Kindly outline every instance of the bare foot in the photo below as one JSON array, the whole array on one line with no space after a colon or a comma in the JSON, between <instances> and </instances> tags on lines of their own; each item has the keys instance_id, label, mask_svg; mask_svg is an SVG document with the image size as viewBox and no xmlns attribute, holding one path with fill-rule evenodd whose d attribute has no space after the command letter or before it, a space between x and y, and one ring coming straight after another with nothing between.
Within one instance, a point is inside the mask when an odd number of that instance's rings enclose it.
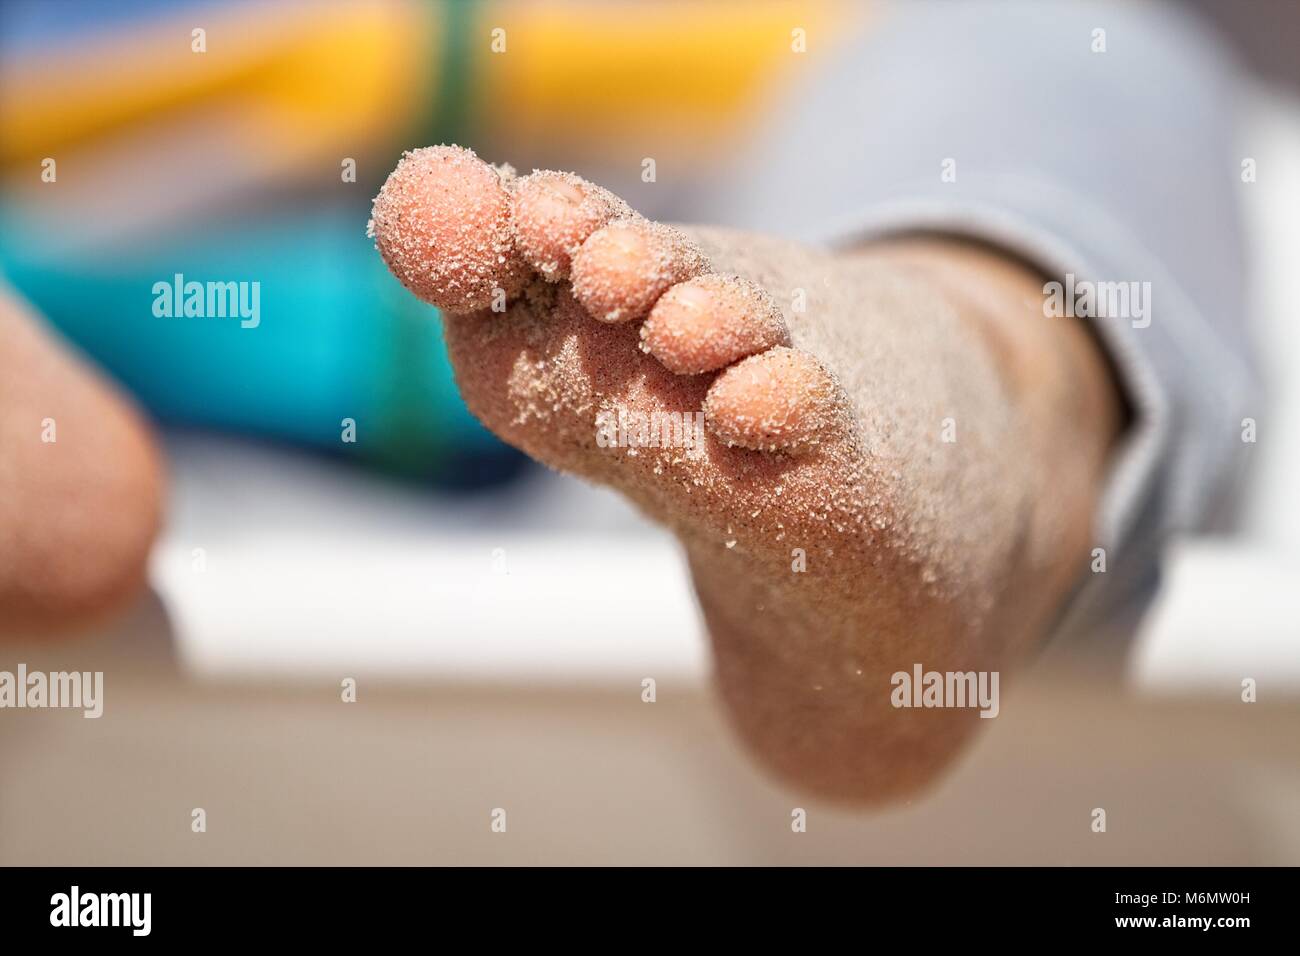
<instances>
[{"instance_id":1,"label":"bare foot","mask_svg":"<svg viewBox=\"0 0 1300 956\"><path fill-rule=\"evenodd\" d=\"M980 722L975 709L895 708L891 676L900 671L1000 671L1039 639L1085 564L1095 494L1119 413L1104 364L1082 328L1041 315L1041 278L991 252L941 240L897 242L839 254L759 236L650 223L606 191L569 174L536 172L519 180L455 146L407 153L375 200L372 228L381 255L406 288L442 309L459 386L471 410L501 438L553 467L613 486L680 535L714 644L719 687L740 732L762 759L793 783L834 798L874 800L911 792L944 765ZM700 412L708 423L703 448L611 446L601 426L623 413ZM651 599L628 568L630 598Z\"/></svg>"},{"instance_id":2,"label":"bare foot","mask_svg":"<svg viewBox=\"0 0 1300 956\"><path fill-rule=\"evenodd\" d=\"M163 484L159 457L140 417L114 389L57 343L23 304L0 288L0 454L0 635L24 635L83 624L126 604L143 587L148 550L158 529Z\"/></svg>"}]
</instances>

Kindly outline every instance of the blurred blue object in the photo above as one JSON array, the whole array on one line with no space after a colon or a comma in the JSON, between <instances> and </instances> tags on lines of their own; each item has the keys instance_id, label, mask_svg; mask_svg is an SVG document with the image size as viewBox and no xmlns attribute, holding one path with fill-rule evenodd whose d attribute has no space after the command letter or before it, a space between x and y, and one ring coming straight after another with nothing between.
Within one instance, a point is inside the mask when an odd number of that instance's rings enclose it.
<instances>
[{"instance_id":1,"label":"blurred blue object","mask_svg":"<svg viewBox=\"0 0 1300 956\"><path fill-rule=\"evenodd\" d=\"M71 340L120 381L161 421L231 430L310 445L454 485L484 482L519 471L521 456L492 437L467 411L455 388L436 310L416 300L390 275L364 233L357 209L350 204L268 212L256 219L180 234L127 248L68 253L45 250L14 222L0 219L0 259L10 281ZM186 281L259 283L261 319L255 327L242 327L239 317L155 316L154 285L171 282L178 272ZM355 421L355 443L342 441L346 418Z\"/></svg>"}]
</instances>

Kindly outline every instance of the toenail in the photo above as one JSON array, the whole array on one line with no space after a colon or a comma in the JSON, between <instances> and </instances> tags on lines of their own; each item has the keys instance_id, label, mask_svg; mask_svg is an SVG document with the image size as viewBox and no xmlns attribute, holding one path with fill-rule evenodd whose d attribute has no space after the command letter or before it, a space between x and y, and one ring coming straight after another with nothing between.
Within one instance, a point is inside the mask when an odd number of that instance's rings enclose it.
<instances>
[{"instance_id":1,"label":"toenail","mask_svg":"<svg viewBox=\"0 0 1300 956\"><path fill-rule=\"evenodd\" d=\"M630 256L641 253L645 247L643 238L635 231L626 227L619 227L608 230L607 239L618 251Z\"/></svg>"},{"instance_id":2,"label":"toenail","mask_svg":"<svg viewBox=\"0 0 1300 956\"><path fill-rule=\"evenodd\" d=\"M576 186L562 179L544 181L542 185L549 197L571 205L575 205L581 203L585 197L583 192Z\"/></svg>"},{"instance_id":3,"label":"toenail","mask_svg":"<svg viewBox=\"0 0 1300 956\"><path fill-rule=\"evenodd\" d=\"M710 290L688 283L682 283L672 290L673 305L682 306L695 310L704 310L710 308L713 304L713 296Z\"/></svg>"}]
</instances>

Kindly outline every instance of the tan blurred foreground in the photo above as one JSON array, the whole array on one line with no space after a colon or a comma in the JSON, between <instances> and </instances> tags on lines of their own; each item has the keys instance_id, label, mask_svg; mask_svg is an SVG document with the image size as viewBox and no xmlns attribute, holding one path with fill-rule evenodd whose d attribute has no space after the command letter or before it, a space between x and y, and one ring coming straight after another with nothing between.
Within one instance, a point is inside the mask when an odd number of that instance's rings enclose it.
<instances>
[{"instance_id":1,"label":"tan blurred foreground","mask_svg":"<svg viewBox=\"0 0 1300 956\"><path fill-rule=\"evenodd\" d=\"M357 703L342 703L338 684L195 682L181 677L166 648L139 643L158 607L146 607L107 640L40 646L5 645L0 668L104 669L105 715L92 721L78 711L0 710L0 862L10 864L128 865L143 864L1300 864L1300 702L1240 704L1230 696L1140 699L1101 679L1066 679L1067 665L1046 661L1004 694L1002 714L944 783L913 805L870 814L819 806L771 784L740 750L706 689L659 683L656 703L642 703L639 689L390 684L361 677ZM791 811L807 809L807 833L791 832ZM1092 810L1107 812L1107 833L1091 832ZM207 833L191 832L191 812L206 810ZM492 833L491 814L506 809L507 832Z\"/></svg>"}]
</instances>

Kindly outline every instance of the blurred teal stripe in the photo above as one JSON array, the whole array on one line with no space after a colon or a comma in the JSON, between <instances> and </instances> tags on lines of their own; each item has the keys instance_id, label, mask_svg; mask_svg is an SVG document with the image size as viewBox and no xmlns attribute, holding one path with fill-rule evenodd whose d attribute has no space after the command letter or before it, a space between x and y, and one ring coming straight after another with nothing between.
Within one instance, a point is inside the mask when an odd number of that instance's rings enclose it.
<instances>
[{"instance_id":1,"label":"blurred teal stripe","mask_svg":"<svg viewBox=\"0 0 1300 956\"><path fill-rule=\"evenodd\" d=\"M352 205L306 213L278 212L262 221L193 232L149 248L129 248L73 257L45 253L18 224L0 218L0 260L10 281L70 339L128 387L155 416L165 421L230 429L306 443L416 471L433 468L447 452L482 451L500 446L467 412L455 388L435 309L416 301L391 277L363 230L364 219ZM242 329L237 318L154 317L152 286L178 272L195 281L261 282L261 324L256 328ZM360 441L353 447L339 443L340 420L356 418Z\"/></svg>"}]
</instances>

